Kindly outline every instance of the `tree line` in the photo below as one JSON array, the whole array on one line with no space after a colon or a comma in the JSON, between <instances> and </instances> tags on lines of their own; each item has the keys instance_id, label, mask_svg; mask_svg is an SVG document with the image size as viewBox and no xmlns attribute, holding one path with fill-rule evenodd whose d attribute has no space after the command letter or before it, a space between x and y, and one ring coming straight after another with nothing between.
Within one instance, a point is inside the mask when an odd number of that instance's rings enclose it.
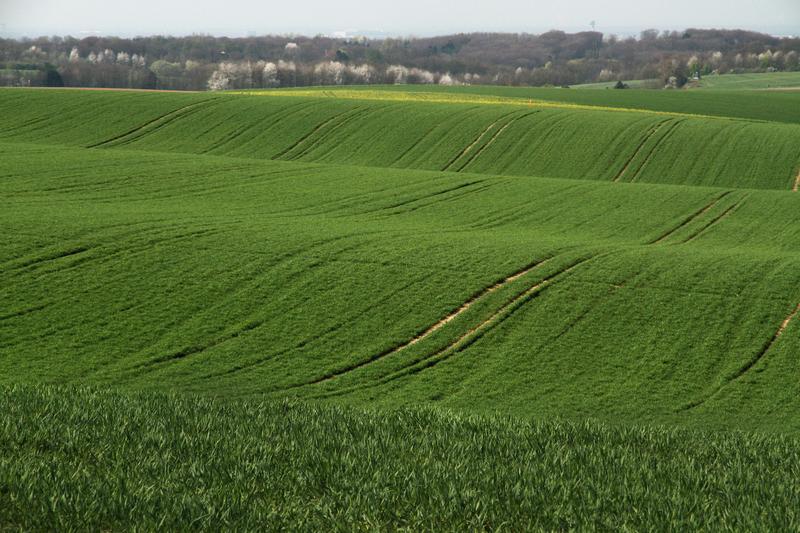
<instances>
[{"instance_id":1,"label":"tree line","mask_svg":"<svg viewBox=\"0 0 800 533\"><path fill-rule=\"evenodd\" d=\"M384 39L281 36L234 38L197 35L182 37L156 36L131 38L105 37L52 37L0 39L0 85L33 85L191 90L210 90L380 83L542 85L569 85L588 82L642 79L651 80L654 87L680 87L693 77L715 73L799 70L800 38L780 38L750 31L691 29L680 32L643 31L639 36L623 38L592 31L573 33L554 31L538 34L473 33L427 38L388 38Z\"/></svg>"}]
</instances>

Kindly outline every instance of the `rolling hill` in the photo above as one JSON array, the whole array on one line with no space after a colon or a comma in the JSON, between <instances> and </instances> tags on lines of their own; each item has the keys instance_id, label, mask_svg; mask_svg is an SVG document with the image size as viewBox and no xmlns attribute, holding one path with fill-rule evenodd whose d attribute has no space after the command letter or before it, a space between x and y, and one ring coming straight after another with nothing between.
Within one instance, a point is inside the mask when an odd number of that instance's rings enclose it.
<instances>
[{"instance_id":1,"label":"rolling hill","mask_svg":"<svg viewBox=\"0 0 800 533\"><path fill-rule=\"evenodd\" d=\"M798 125L622 110L455 102L290 96L85 93L72 91L3 91L0 186L4 198L0 346L4 382L92 384L137 389L177 390L228 397L295 397L361 405L429 405L528 416L592 417L607 421L783 431L797 430L797 348L798 197L793 191L798 169Z\"/></svg>"}]
</instances>

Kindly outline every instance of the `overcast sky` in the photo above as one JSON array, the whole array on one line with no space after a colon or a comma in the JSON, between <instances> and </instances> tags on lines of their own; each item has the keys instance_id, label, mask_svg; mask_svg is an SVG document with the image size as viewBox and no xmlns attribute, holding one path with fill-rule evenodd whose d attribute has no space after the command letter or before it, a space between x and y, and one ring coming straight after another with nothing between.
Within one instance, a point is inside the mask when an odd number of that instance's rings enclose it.
<instances>
[{"instance_id":1,"label":"overcast sky","mask_svg":"<svg viewBox=\"0 0 800 533\"><path fill-rule=\"evenodd\" d=\"M159 33L177 35L204 33L233 36L274 33L316 34L378 32L394 35L424 35L473 31L541 32L550 29L576 30L589 29L593 19L598 30L608 33L634 33L645 28L680 29L692 27L739 28L752 29L782 35L800 35L800 0L391 0L298 0L294 1L210 0L0 0L0 34L7 36L34 36L55 34L81 36L93 33L128 36Z\"/></svg>"}]
</instances>

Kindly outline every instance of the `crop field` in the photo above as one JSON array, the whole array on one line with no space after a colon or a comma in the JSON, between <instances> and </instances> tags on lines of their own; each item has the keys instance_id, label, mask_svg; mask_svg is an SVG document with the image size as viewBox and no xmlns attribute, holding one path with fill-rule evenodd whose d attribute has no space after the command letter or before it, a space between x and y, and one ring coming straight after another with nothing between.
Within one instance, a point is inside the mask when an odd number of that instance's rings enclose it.
<instances>
[{"instance_id":1,"label":"crop field","mask_svg":"<svg viewBox=\"0 0 800 533\"><path fill-rule=\"evenodd\" d=\"M396 85L381 87L379 92L406 95L410 98L419 93L444 97L474 98L496 100L515 100L522 105L539 101L553 104L634 110L646 110L669 113L724 117L773 122L800 123L800 91L762 91L742 90L653 90L645 89L611 90L605 91L556 88L540 88L497 86L443 86L421 85ZM376 93L375 86L354 87L341 87L303 88L302 93L314 91L321 96L329 96L357 91ZM295 93L296 89L263 90L263 94Z\"/></svg>"},{"instance_id":2,"label":"crop field","mask_svg":"<svg viewBox=\"0 0 800 533\"><path fill-rule=\"evenodd\" d=\"M734 74L711 76L704 76L699 84L700 88L720 90L761 90L765 89L794 90L800 90L800 72L793 72L752 73L746 74Z\"/></svg>"},{"instance_id":3,"label":"crop field","mask_svg":"<svg viewBox=\"0 0 800 533\"><path fill-rule=\"evenodd\" d=\"M778 90L800 90L800 72L793 71L785 72L755 73L711 75L704 76L698 81L691 80L688 90L701 89L726 90L734 90L738 91L771 89ZM649 85L661 88L662 83L658 80L624 80L631 89L644 89ZM615 80L610 82L589 83L571 86L575 89L588 89L592 90L603 89L612 89L617 82Z\"/></svg>"},{"instance_id":4,"label":"crop field","mask_svg":"<svg viewBox=\"0 0 800 533\"><path fill-rule=\"evenodd\" d=\"M315 91L279 92L264 95L210 97L202 95L87 94L67 91L38 93L31 106L19 106L20 91L7 91L9 98L0 98L0 111L17 125L0 130L0 141L50 143L95 148L119 148L264 159L506 175L774 189L793 189L800 159L800 125L642 110L638 111L517 101L517 105L482 99L415 101L413 93L383 100L382 95L398 96L389 91L350 91L341 98L308 96ZM153 109L140 118L137 110L148 98L154 101ZM84 113L96 117L86 122L72 119ZM115 96L124 112L113 110ZM115 115L104 121L104 113Z\"/></svg>"},{"instance_id":5,"label":"crop field","mask_svg":"<svg viewBox=\"0 0 800 533\"><path fill-rule=\"evenodd\" d=\"M727 91L738 113L701 112L708 91L682 92L681 99L592 103L476 92L424 94L372 89L205 94L0 90L0 410L0 517L0 524L24 529L123 528L132 523L171 528L195 519L199 527L220 529L234 522L292 527L449 529L572 528L646 529L650 523L709 529L797 529L796 436L800 426L800 121L771 119L794 94L768 93L758 105L745 92ZM155 471L167 472L160 485L146 482ZM393 493L396 483L413 492Z\"/></svg>"},{"instance_id":6,"label":"crop field","mask_svg":"<svg viewBox=\"0 0 800 533\"><path fill-rule=\"evenodd\" d=\"M674 429L612 427L592 422L575 423L562 420L530 422L504 417L472 416L428 409L387 412L285 402L224 402L162 394L126 394L54 387L15 387L0 391L4 423L0 425L0 469L4 492L0 493L0 523L16 525L25 530L121 530L134 526L147 530L223 530L424 530L451 531L504 529L547 530L589 529L646 530L656 525L668 530L793 530L798 528L800 443L796 437L701 433Z\"/></svg>"}]
</instances>

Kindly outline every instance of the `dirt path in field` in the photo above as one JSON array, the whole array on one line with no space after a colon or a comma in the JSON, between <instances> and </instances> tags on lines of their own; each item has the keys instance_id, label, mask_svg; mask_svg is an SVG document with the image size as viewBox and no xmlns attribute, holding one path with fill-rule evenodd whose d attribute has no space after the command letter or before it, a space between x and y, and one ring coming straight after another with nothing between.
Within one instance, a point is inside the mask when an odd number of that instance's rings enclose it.
<instances>
[{"instance_id":1,"label":"dirt path in field","mask_svg":"<svg viewBox=\"0 0 800 533\"><path fill-rule=\"evenodd\" d=\"M548 286L556 282L559 278L592 259L594 257L588 257L574 262L543 279L508 301L486 319L471 328L445 347L419 360L415 361L379 380L365 385L358 385L345 389L322 394L318 397L327 397L378 386L410 374L414 374L434 366L466 348L476 341L492 328L509 317L526 302L537 295ZM316 384L330 381L334 376L320 379L308 384ZM514 275L518 278L525 273L519 273Z\"/></svg>"},{"instance_id":2,"label":"dirt path in field","mask_svg":"<svg viewBox=\"0 0 800 533\"><path fill-rule=\"evenodd\" d=\"M658 244L669 238L673 234L710 210L723 198L731 193L731 191L727 191L718 196L710 203L701 209L695 212L678 225L657 239L647 244Z\"/></svg>"},{"instance_id":3,"label":"dirt path in field","mask_svg":"<svg viewBox=\"0 0 800 533\"><path fill-rule=\"evenodd\" d=\"M557 278L570 272L589 259L584 259L560 270L527 289L502 306L486 319L470 329L446 347L423 360L421 366L417 371L432 367L472 343L480 337L484 331L508 318L516 310L515 306L524 302L544 288L553 283ZM449 354L444 357L439 356Z\"/></svg>"},{"instance_id":4,"label":"dirt path in field","mask_svg":"<svg viewBox=\"0 0 800 533\"><path fill-rule=\"evenodd\" d=\"M691 410L702 405L717 396L729 385L742 378L754 367L762 360L766 357L777 341L782 335L792 321L800 312L800 302L789 315L783 320L775 333L756 355L756 356L749 361L732 377L715 390L709 395L682 408L677 412L683 412Z\"/></svg>"},{"instance_id":5,"label":"dirt path in field","mask_svg":"<svg viewBox=\"0 0 800 533\"><path fill-rule=\"evenodd\" d=\"M475 303L505 286L522 277L551 260L553 258L547 258L530 264L489 287L484 289L465 302L457 309L433 324L421 333L406 342L363 361L336 371L307 383L302 384L292 388L321 383L329 381L346 373L353 371L384 358L398 353L424 340L471 308Z\"/></svg>"},{"instance_id":6,"label":"dirt path in field","mask_svg":"<svg viewBox=\"0 0 800 533\"><path fill-rule=\"evenodd\" d=\"M800 189L800 169L799 167L798 171L792 190L794 192L798 192L798 189Z\"/></svg>"}]
</instances>

